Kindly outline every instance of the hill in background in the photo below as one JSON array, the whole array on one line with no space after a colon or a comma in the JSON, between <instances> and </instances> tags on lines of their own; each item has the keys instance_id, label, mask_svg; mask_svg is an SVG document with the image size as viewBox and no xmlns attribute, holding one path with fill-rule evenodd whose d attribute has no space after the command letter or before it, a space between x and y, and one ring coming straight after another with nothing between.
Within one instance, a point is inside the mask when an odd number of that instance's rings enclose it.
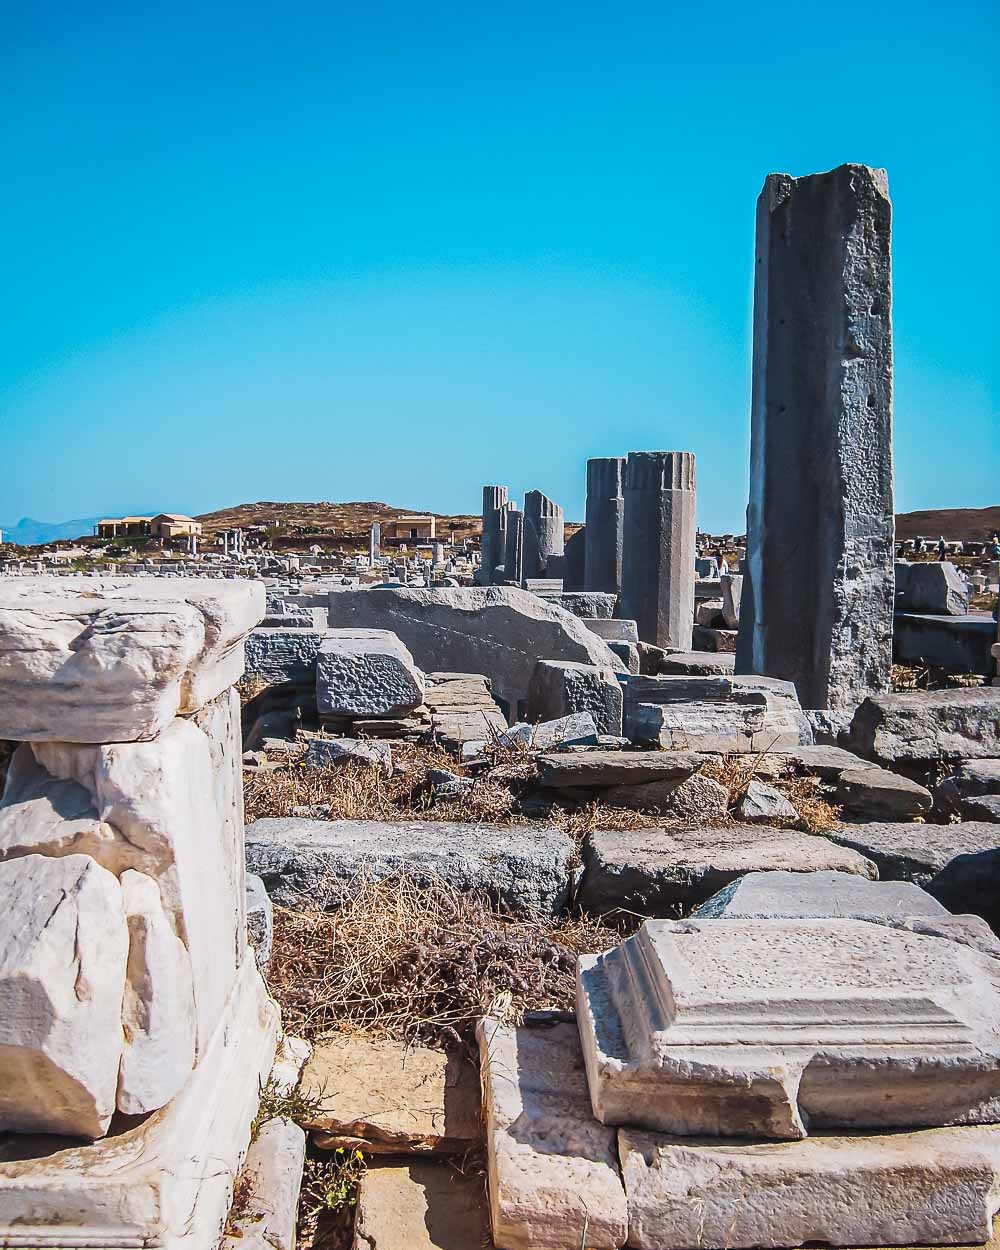
<instances>
[{"instance_id":1,"label":"hill in background","mask_svg":"<svg viewBox=\"0 0 1000 1250\"><path fill-rule=\"evenodd\" d=\"M945 509L917 511L896 515L896 540L904 540L920 536L937 539L942 536L949 540L983 541L989 539L994 532L1000 531L1000 505L978 509Z\"/></svg>"},{"instance_id":2,"label":"hill in background","mask_svg":"<svg viewBox=\"0 0 1000 1250\"><path fill-rule=\"evenodd\" d=\"M30 546L75 539L91 535L100 517L85 518L56 523L42 522L25 516L15 525L0 525L4 542L25 546Z\"/></svg>"}]
</instances>

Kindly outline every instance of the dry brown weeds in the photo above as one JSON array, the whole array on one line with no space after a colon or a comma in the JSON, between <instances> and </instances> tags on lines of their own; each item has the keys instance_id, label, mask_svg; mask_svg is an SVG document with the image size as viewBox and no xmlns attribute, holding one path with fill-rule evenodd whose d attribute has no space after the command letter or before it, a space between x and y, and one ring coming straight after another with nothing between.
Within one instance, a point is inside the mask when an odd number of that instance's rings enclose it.
<instances>
[{"instance_id":1,"label":"dry brown weeds","mask_svg":"<svg viewBox=\"0 0 1000 1250\"><path fill-rule=\"evenodd\" d=\"M589 919L513 918L500 913L488 900L461 893L440 880L424 886L399 873L378 881L362 876L353 883L336 912L296 912L275 908L273 951L266 975L281 1006L285 1030L311 1039L336 1031L442 1045L471 1045L476 1021L489 1012L517 1020L525 1010L573 1007L575 955L607 949L621 940L618 932Z\"/></svg>"}]
</instances>

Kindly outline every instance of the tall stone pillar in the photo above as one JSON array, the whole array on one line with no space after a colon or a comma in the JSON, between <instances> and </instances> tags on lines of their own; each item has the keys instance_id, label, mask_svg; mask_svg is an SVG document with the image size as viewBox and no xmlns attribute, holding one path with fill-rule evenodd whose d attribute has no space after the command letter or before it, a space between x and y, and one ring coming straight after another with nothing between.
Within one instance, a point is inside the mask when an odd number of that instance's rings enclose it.
<instances>
[{"instance_id":1,"label":"tall stone pillar","mask_svg":"<svg viewBox=\"0 0 1000 1250\"><path fill-rule=\"evenodd\" d=\"M616 594L620 592L621 584L623 517L624 511L623 482L624 458L612 457L590 459L587 463L585 589Z\"/></svg>"},{"instance_id":2,"label":"tall stone pillar","mask_svg":"<svg viewBox=\"0 0 1000 1250\"><path fill-rule=\"evenodd\" d=\"M517 510L516 504L508 504L506 510L504 569L505 582L520 586L523 578L524 515Z\"/></svg>"},{"instance_id":3,"label":"tall stone pillar","mask_svg":"<svg viewBox=\"0 0 1000 1250\"><path fill-rule=\"evenodd\" d=\"M538 490L526 493L524 507L523 578L546 578L549 556L564 556L564 515L561 507Z\"/></svg>"},{"instance_id":4,"label":"tall stone pillar","mask_svg":"<svg viewBox=\"0 0 1000 1250\"><path fill-rule=\"evenodd\" d=\"M505 554L505 532L506 514L505 509L508 497L508 489L504 486L483 486L481 585L493 584L495 568L504 562Z\"/></svg>"},{"instance_id":5,"label":"tall stone pillar","mask_svg":"<svg viewBox=\"0 0 1000 1250\"><path fill-rule=\"evenodd\" d=\"M886 689L890 679L894 583L894 529L892 471L891 209L885 171L846 164L826 173L796 179L784 174L768 175L757 205L750 492L747 544L736 670L794 681L804 707L822 709L854 706L869 693Z\"/></svg>"},{"instance_id":6,"label":"tall stone pillar","mask_svg":"<svg viewBox=\"0 0 1000 1250\"><path fill-rule=\"evenodd\" d=\"M371 524L369 538L369 561L370 565L374 565L375 561L381 556L380 543L380 524L376 521Z\"/></svg>"},{"instance_id":7,"label":"tall stone pillar","mask_svg":"<svg viewBox=\"0 0 1000 1250\"><path fill-rule=\"evenodd\" d=\"M628 455L623 474L624 517L623 522L622 575L619 611L620 618L636 620L640 640L662 647L689 650L691 646L694 610L694 569L696 526L695 456L686 452L636 452Z\"/></svg>"}]
</instances>

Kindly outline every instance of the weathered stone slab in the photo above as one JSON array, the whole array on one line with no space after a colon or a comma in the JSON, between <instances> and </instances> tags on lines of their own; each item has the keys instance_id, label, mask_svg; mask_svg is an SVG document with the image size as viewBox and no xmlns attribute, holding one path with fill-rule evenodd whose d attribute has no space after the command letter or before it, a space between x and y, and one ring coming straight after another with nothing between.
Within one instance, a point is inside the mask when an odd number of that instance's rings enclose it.
<instances>
[{"instance_id":1,"label":"weathered stone slab","mask_svg":"<svg viewBox=\"0 0 1000 1250\"><path fill-rule=\"evenodd\" d=\"M553 827L483 825L436 822L319 821L289 818L257 820L246 829L247 866L262 878L275 904L301 908L333 908L362 871L377 879L401 871L421 882L439 877L463 891L482 891L514 913L538 911L553 915L566 904L574 843L563 830Z\"/></svg>"},{"instance_id":2,"label":"weathered stone slab","mask_svg":"<svg viewBox=\"0 0 1000 1250\"><path fill-rule=\"evenodd\" d=\"M801 873L779 870L749 873L737 879L693 911L692 918L705 919L737 918L744 919L837 917L877 922L902 921L909 917L948 918L949 912L928 893L910 882L869 880L859 875L836 871Z\"/></svg>"},{"instance_id":3,"label":"weathered stone slab","mask_svg":"<svg viewBox=\"0 0 1000 1250\"><path fill-rule=\"evenodd\" d=\"M930 811L933 804L933 796L929 790L908 778L881 768L864 768L857 770L845 770L838 778L834 801L841 806L845 815L857 819L890 820L908 820Z\"/></svg>"},{"instance_id":4,"label":"weathered stone slab","mask_svg":"<svg viewBox=\"0 0 1000 1250\"><path fill-rule=\"evenodd\" d=\"M545 751L564 745L596 743L598 732L593 715L589 712L576 712L552 720L536 723L518 722L497 737L497 742L503 746L515 746L519 744L534 750Z\"/></svg>"},{"instance_id":5,"label":"weathered stone slab","mask_svg":"<svg viewBox=\"0 0 1000 1250\"><path fill-rule=\"evenodd\" d=\"M738 1141L699 1142L623 1129L619 1133L619 1150L629 1207L629 1246L637 1250L735 1250L820 1244L835 1246L915 1246L928 1244L981 1243L990 1238L1000 1179L1000 1130L993 1126L934 1129L888 1135L841 1137L827 1134L779 1144Z\"/></svg>"},{"instance_id":6,"label":"weathered stone slab","mask_svg":"<svg viewBox=\"0 0 1000 1250\"><path fill-rule=\"evenodd\" d=\"M330 596L331 625L389 629L403 641L422 670L478 672L491 678L493 690L516 714L518 701L526 701L531 678L538 659L569 660L625 671L606 645L575 617L534 595L513 587L493 587L478 589L424 590L406 589L349 590Z\"/></svg>"},{"instance_id":7,"label":"weathered stone slab","mask_svg":"<svg viewBox=\"0 0 1000 1250\"><path fill-rule=\"evenodd\" d=\"M4 579L0 586L0 738L28 741L121 742L153 738L179 714L192 714L237 681L244 674L243 640L264 613L264 584L207 579L72 579L44 576Z\"/></svg>"},{"instance_id":8,"label":"weathered stone slab","mask_svg":"<svg viewBox=\"0 0 1000 1250\"><path fill-rule=\"evenodd\" d=\"M726 677L682 676L636 677L628 678L624 709L624 733L633 741L655 743L668 750L694 750L731 753L764 752L811 743L811 731L799 706L791 683L753 676Z\"/></svg>"},{"instance_id":9,"label":"weathered stone slab","mask_svg":"<svg viewBox=\"0 0 1000 1250\"><path fill-rule=\"evenodd\" d=\"M578 1032L574 1023L560 1023L538 1028L509 1028L487 1017L478 1027L488 1151L490 1204L494 1239L505 1250L576 1250L584 1245L595 1250L614 1250L625 1242L628 1229L625 1196L618 1170L613 1131L595 1121L591 1112Z\"/></svg>"},{"instance_id":10,"label":"weathered stone slab","mask_svg":"<svg viewBox=\"0 0 1000 1250\"><path fill-rule=\"evenodd\" d=\"M601 794L601 800L609 806L626 808L677 819L713 822L725 817L729 803L729 791L717 781L696 773L684 779L662 779L638 784L632 783L605 789Z\"/></svg>"},{"instance_id":11,"label":"weathered stone slab","mask_svg":"<svg viewBox=\"0 0 1000 1250\"><path fill-rule=\"evenodd\" d=\"M988 795L1000 795L1000 759L983 759L963 763L935 787L934 794L935 803L944 814L958 814L963 800Z\"/></svg>"},{"instance_id":12,"label":"weathered stone slab","mask_svg":"<svg viewBox=\"0 0 1000 1250\"><path fill-rule=\"evenodd\" d=\"M593 591L572 591L565 589L560 593L541 592L539 597L554 606L560 607L564 610L582 619L611 619L614 615L619 596L613 593Z\"/></svg>"},{"instance_id":13,"label":"weathered stone slab","mask_svg":"<svg viewBox=\"0 0 1000 1250\"><path fill-rule=\"evenodd\" d=\"M0 865L0 1095L0 1130L56 1134L95 1139L105 1134L114 1110L123 1039L121 1018L129 940L120 885L113 875L83 854L57 858L29 855Z\"/></svg>"},{"instance_id":14,"label":"weathered stone slab","mask_svg":"<svg viewBox=\"0 0 1000 1250\"><path fill-rule=\"evenodd\" d=\"M753 777L737 802L735 815L742 821L749 822L777 823L798 822L798 811L781 791Z\"/></svg>"},{"instance_id":15,"label":"weathered stone slab","mask_svg":"<svg viewBox=\"0 0 1000 1250\"><path fill-rule=\"evenodd\" d=\"M615 670L576 662L540 660L536 666L529 689L529 711L532 717L545 721L587 711L592 715L598 733L620 736L622 729L623 692Z\"/></svg>"},{"instance_id":16,"label":"weathered stone slab","mask_svg":"<svg viewBox=\"0 0 1000 1250\"><path fill-rule=\"evenodd\" d=\"M596 618L581 618L590 630L606 641L614 641L634 643L639 642L636 622L631 620Z\"/></svg>"},{"instance_id":17,"label":"weathered stone slab","mask_svg":"<svg viewBox=\"0 0 1000 1250\"><path fill-rule=\"evenodd\" d=\"M325 1148L360 1146L369 1153L463 1153L476 1147L480 1140L478 1073L463 1058L420 1046L335 1035L316 1043L302 1071L301 1088L307 1097L316 1099L320 1108L301 1119L304 1127L314 1130L316 1143Z\"/></svg>"},{"instance_id":18,"label":"weathered stone slab","mask_svg":"<svg viewBox=\"0 0 1000 1250\"><path fill-rule=\"evenodd\" d=\"M545 787L589 786L600 787L634 785L663 780L681 780L700 770L705 760L693 752L593 750L582 753L562 753L540 756L537 762L540 782Z\"/></svg>"},{"instance_id":19,"label":"weathered stone slab","mask_svg":"<svg viewBox=\"0 0 1000 1250\"><path fill-rule=\"evenodd\" d=\"M246 669L248 676L257 677L271 684L294 682L300 685L311 686L315 683L317 655L327 633L326 629L306 628L262 628L251 630L246 642Z\"/></svg>"},{"instance_id":20,"label":"weathered stone slab","mask_svg":"<svg viewBox=\"0 0 1000 1250\"><path fill-rule=\"evenodd\" d=\"M896 582L897 586L896 609L905 612L958 616L968 613L969 585L951 562L916 562L905 565L896 564ZM905 569L905 577L900 577L900 568Z\"/></svg>"},{"instance_id":21,"label":"weathered stone slab","mask_svg":"<svg viewBox=\"0 0 1000 1250\"><path fill-rule=\"evenodd\" d=\"M665 676L702 676L733 675L735 671L735 654L720 652L716 653L692 651L671 653L660 663L659 674Z\"/></svg>"},{"instance_id":22,"label":"weathered stone slab","mask_svg":"<svg viewBox=\"0 0 1000 1250\"><path fill-rule=\"evenodd\" d=\"M794 680L804 707L827 708L856 703L867 691L886 689L890 680L894 574L892 454L891 208L885 171L853 163L810 177L769 174L757 203L750 491L737 669Z\"/></svg>"},{"instance_id":23,"label":"weathered stone slab","mask_svg":"<svg viewBox=\"0 0 1000 1250\"><path fill-rule=\"evenodd\" d=\"M843 823L825 836L842 845L855 848L875 862L881 879L911 881L932 893L934 880L957 858L994 850L997 846L997 831L985 822L959 822L943 825L915 822L871 822L861 824Z\"/></svg>"},{"instance_id":24,"label":"weathered stone slab","mask_svg":"<svg viewBox=\"0 0 1000 1250\"><path fill-rule=\"evenodd\" d=\"M584 874L577 898L581 909L595 915L621 909L648 916L673 917L688 911L746 872L786 869L798 872L838 870L874 879L878 875L874 864L859 853L823 838L788 830L740 825L696 830L660 829L594 831L584 845Z\"/></svg>"},{"instance_id":25,"label":"weathered stone slab","mask_svg":"<svg viewBox=\"0 0 1000 1250\"><path fill-rule=\"evenodd\" d=\"M950 939L854 920L828 919L647 921L635 936L604 955L579 957L577 1007L593 1108L602 1122L688 1135L733 1135L794 1139L821 1128L895 1128L995 1122L1000 1112L1000 989L993 959Z\"/></svg>"},{"instance_id":26,"label":"weathered stone slab","mask_svg":"<svg viewBox=\"0 0 1000 1250\"><path fill-rule=\"evenodd\" d=\"M323 641L317 657L316 688L318 710L321 716L371 718L405 716L423 703L425 691L424 675L417 669L412 656L401 640L389 631L380 629L331 629Z\"/></svg>"},{"instance_id":27,"label":"weathered stone slab","mask_svg":"<svg viewBox=\"0 0 1000 1250\"><path fill-rule=\"evenodd\" d=\"M313 738L309 740L304 763L312 767L323 768L345 763L360 764L388 773L392 770L392 750L388 742L362 742L352 738Z\"/></svg>"},{"instance_id":28,"label":"weathered stone slab","mask_svg":"<svg viewBox=\"0 0 1000 1250\"><path fill-rule=\"evenodd\" d=\"M864 760L848 751L833 745L802 745L797 747L774 749L773 754L797 766L803 771L811 773L825 780L834 780L847 771L878 768L873 762Z\"/></svg>"},{"instance_id":29,"label":"weathered stone slab","mask_svg":"<svg viewBox=\"0 0 1000 1250\"><path fill-rule=\"evenodd\" d=\"M865 699L856 711L843 744L858 754L889 764L905 762L952 761L1000 757L1000 688L981 687L939 691L881 695Z\"/></svg>"},{"instance_id":30,"label":"weathered stone slab","mask_svg":"<svg viewBox=\"0 0 1000 1250\"><path fill-rule=\"evenodd\" d=\"M464 1174L448 1165L423 1161L368 1164L359 1187L353 1250L494 1250L484 1178L472 1172Z\"/></svg>"}]
</instances>

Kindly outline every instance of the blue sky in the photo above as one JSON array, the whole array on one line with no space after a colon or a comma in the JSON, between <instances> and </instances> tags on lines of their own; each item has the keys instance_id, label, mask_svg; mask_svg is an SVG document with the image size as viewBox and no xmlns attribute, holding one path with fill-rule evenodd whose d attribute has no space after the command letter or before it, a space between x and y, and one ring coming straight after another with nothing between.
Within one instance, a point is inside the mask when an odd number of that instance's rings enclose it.
<instances>
[{"instance_id":1,"label":"blue sky","mask_svg":"<svg viewBox=\"0 0 1000 1250\"><path fill-rule=\"evenodd\" d=\"M837 11L803 5L472 4L71 4L7 2L0 17L0 138L5 184L0 220L6 318L0 345L0 522L26 515L52 520L153 508L195 513L254 499L374 499L449 512L478 510L484 481L545 490L582 519L586 457L658 447L698 454L700 524L715 531L742 529L746 495L754 203L767 172L813 173L851 159L887 167L894 204L897 508L1000 503L996 330L997 34L988 3L891 3Z\"/></svg>"}]
</instances>

